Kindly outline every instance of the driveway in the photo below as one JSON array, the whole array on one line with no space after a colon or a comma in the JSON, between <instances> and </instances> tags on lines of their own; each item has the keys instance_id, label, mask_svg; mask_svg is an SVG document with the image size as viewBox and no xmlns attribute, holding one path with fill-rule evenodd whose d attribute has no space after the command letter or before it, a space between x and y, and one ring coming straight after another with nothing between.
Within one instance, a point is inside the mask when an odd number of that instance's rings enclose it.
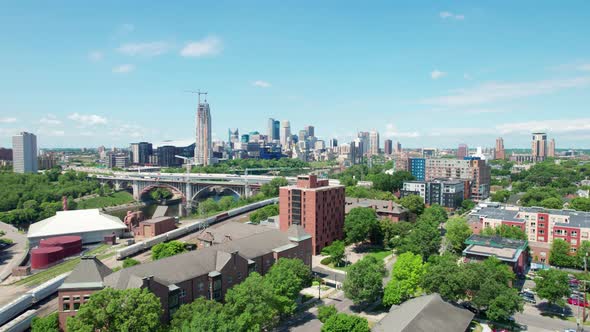
<instances>
[{"instance_id":1,"label":"driveway","mask_svg":"<svg viewBox=\"0 0 590 332\"><path fill-rule=\"evenodd\" d=\"M1 222L0 223L0 230L5 232L5 238L11 239L14 243L8 247L0 250L0 281L2 281L8 277L11 273L13 268L19 265L24 257L23 256L27 254L27 240L26 236L18 232L16 228L11 225Z\"/></svg>"}]
</instances>

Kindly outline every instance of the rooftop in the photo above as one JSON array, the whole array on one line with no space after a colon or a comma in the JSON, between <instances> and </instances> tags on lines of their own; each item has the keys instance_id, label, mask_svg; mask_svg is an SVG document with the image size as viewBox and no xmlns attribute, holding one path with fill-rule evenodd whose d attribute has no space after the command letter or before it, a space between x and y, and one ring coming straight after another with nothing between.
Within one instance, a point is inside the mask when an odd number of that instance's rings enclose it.
<instances>
[{"instance_id":1,"label":"rooftop","mask_svg":"<svg viewBox=\"0 0 590 332\"><path fill-rule=\"evenodd\" d=\"M508 210L502 207L495 207L487 206L489 207L484 207L479 210L471 212L471 215L475 215L479 217L483 217L507 221L520 222L524 222L525 220L517 217L519 211L512 210Z\"/></svg>"},{"instance_id":2,"label":"rooftop","mask_svg":"<svg viewBox=\"0 0 590 332\"><path fill-rule=\"evenodd\" d=\"M216 225L207 228L197 233L197 239L204 241L215 243L215 244L222 243L228 238L232 240L236 240L256 234L274 230L276 228L262 225L255 225L236 222L228 222Z\"/></svg>"},{"instance_id":3,"label":"rooftop","mask_svg":"<svg viewBox=\"0 0 590 332\"><path fill-rule=\"evenodd\" d=\"M55 216L45 219L30 225L27 237L30 238L47 237L59 235L108 230L123 230L127 228L125 224L118 218L107 214L101 213L99 209L87 209L81 210L58 211Z\"/></svg>"},{"instance_id":4,"label":"rooftop","mask_svg":"<svg viewBox=\"0 0 590 332\"><path fill-rule=\"evenodd\" d=\"M469 246L463 251L463 255L468 255L466 254L489 257L493 256L503 261L516 262L520 256L520 255L526 248L529 243L525 240L520 240L505 238L497 236L489 237L477 235L473 234L464 242Z\"/></svg>"},{"instance_id":5,"label":"rooftop","mask_svg":"<svg viewBox=\"0 0 590 332\"><path fill-rule=\"evenodd\" d=\"M101 288L105 286L103 282L106 277L112 273L112 270L105 265L94 256L84 256L79 263L64 281L64 283L60 286L59 290L89 288Z\"/></svg>"},{"instance_id":6,"label":"rooftop","mask_svg":"<svg viewBox=\"0 0 590 332\"><path fill-rule=\"evenodd\" d=\"M349 213L350 210L357 207L369 207L374 208L377 212L384 213L395 213L399 214L408 212L410 211L399 204L392 201L386 200L380 200L359 198L345 197L345 213Z\"/></svg>"},{"instance_id":7,"label":"rooftop","mask_svg":"<svg viewBox=\"0 0 590 332\"><path fill-rule=\"evenodd\" d=\"M421 296L407 301L398 306L392 306L389 312L373 329L374 332L414 332L447 331L465 331L473 318L474 314L467 310L453 305L442 300L439 294L434 293L429 295Z\"/></svg>"}]
</instances>

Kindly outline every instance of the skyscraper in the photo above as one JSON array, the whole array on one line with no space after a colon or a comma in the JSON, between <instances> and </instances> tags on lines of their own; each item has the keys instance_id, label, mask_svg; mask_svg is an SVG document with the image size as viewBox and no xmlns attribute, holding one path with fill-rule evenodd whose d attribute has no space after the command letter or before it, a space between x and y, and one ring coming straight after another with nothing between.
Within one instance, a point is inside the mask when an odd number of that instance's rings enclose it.
<instances>
[{"instance_id":1,"label":"skyscraper","mask_svg":"<svg viewBox=\"0 0 590 332\"><path fill-rule=\"evenodd\" d=\"M280 140L280 121L276 120L272 118L268 118L268 129L267 127L268 135L268 140L271 142L275 140Z\"/></svg>"},{"instance_id":2,"label":"skyscraper","mask_svg":"<svg viewBox=\"0 0 590 332\"><path fill-rule=\"evenodd\" d=\"M379 155L380 143L379 133L375 130L374 130L369 133L369 142L370 140L369 147L369 153L372 155Z\"/></svg>"},{"instance_id":3,"label":"skyscraper","mask_svg":"<svg viewBox=\"0 0 590 332\"><path fill-rule=\"evenodd\" d=\"M463 159L464 157L468 156L469 152L468 146L465 144L459 144L457 151L457 158L459 159Z\"/></svg>"},{"instance_id":4,"label":"skyscraper","mask_svg":"<svg viewBox=\"0 0 590 332\"><path fill-rule=\"evenodd\" d=\"M391 139L386 139L384 142L384 153L387 155L391 155L393 151L392 152L393 143Z\"/></svg>"},{"instance_id":5,"label":"skyscraper","mask_svg":"<svg viewBox=\"0 0 590 332\"><path fill-rule=\"evenodd\" d=\"M290 143L291 135L290 122L287 120L283 120L281 123L280 142L282 146L283 144L283 148L288 148Z\"/></svg>"},{"instance_id":6,"label":"skyscraper","mask_svg":"<svg viewBox=\"0 0 590 332\"><path fill-rule=\"evenodd\" d=\"M547 156L547 137L546 133L533 133L532 140L532 149L531 153L534 161L543 161Z\"/></svg>"},{"instance_id":7,"label":"skyscraper","mask_svg":"<svg viewBox=\"0 0 590 332\"><path fill-rule=\"evenodd\" d=\"M298 136L298 142L303 142L307 139L308 135L308 132L305 130L300 130Z\"/></svg>"},{"instance_id":8,"label":"skyscraper","mask_svg":"<svg viewBox=\"0 0 590 332\"><path fill-rule=\"evenodd\" d=\"M12 137L13 153L13 169L15 173L34 173L38 171L37 148L36 136L34 134L26 132L22 132Z\"/></svg>"},{"instance_id":9,"label":"skyscraper","mask_svg":"<svg viewBox=\"0 0 590 332\"><path fill-rule=\"evenodd\" d=\"M396 144L395 148L395 152L398 154L401 154L402 150L402 146L400 142L398 141Z\"/></svg>"},{"instance_id":10,"label":"skyscraper","mask_svg":"<svg viewBox=\"0 0 590 332\"><path fill-rule=\"evenodd\" d=\"M312 137L316 136L314 134L314 126L308 125L309 126L305 126L304 129L306 132L308 137Z\"/></svg>"},{"instance_id":11,"label":"skyscraper","mask_svg":"<svg viewBox=\"0 0 590 332\"><path fill-rule=\"evenodd\" d=\"M196 135L195 156L195 163L203 165L209 165L211 161L212 152L211 148L212 144L211 121L210 107L206 100L202 104L199 98L199 103L197 113Z\"/></svg>"},{"instance_id":12,"label":"skyscraper","mask_svg":"<svg viewBox=\"0 0 590 332\"><path fill-rule=\"evenodd\" d=\"M329 141L328 147L331 148L336 148L338 145L338 140L335 138L331 139Z\"/></svg>"},{"instance_id":13,"label":"skyscraper","mask_svg":"<svg viewBox=\"0 0 590 332\"><path fill-rule=\"evenodd\" d=\"M503 138L500 137L496 139L496 145L495 149L496 153L496 159L505 159L505 152L504 147Z\"/></svg>"},{"instance_id":14,"label":"skyscraper","mask_svg":"<svg viewBox=\"0 0 590 332\"><path fill-rule=\"evenodd\" d=\"M555 157L555 139L552 138L549 143L548 148L547 156L550 157Z\"/></svg>"},{"instance_id":15,"label":"skyscraper","mask_svg":"<svg viewBox=\"0 0 590 332\"><path fill-rule=\"evenodd\" d=\"M131 154L132 158L131 162L134 164L141 164L141 165L149 163L149 158L153 153L153 148L151 143L145 142L141 142L137 143L131 143Z\"/></svg>"},{"instance_id":16,"label":"skyscraper","mask_svg":"<svg viewBox=\"0 0 590 332\"><path fill-rule=\"evenodd\" d=\"M362 147L359 151L361 155L361 156L358 157L362 157L362 155L368 154L370 151L370 145L369 132L359 132L357 136L358 138L358 142L360 142L361 143L356 145Z\"/></svg>"}]
</instances>

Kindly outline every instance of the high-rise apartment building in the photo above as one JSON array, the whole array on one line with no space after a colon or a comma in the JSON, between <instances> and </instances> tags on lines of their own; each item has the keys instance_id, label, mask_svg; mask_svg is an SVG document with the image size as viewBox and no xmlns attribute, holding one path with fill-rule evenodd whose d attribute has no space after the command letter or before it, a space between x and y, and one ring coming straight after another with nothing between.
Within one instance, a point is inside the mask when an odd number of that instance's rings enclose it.
<instances>
[{"instance_id":1,"label":"high-rise apartment building","mask_svg":"<svg viewBox=\"0 0 590 332\"><path fill-rule=\"evenodd\" d=\"M547 156L547 133L532 133L532 149L531 153L534 161L543 161Z\"/></svg>"},{"instance_id":2,"label":"high-rise apartment building","mask_svg":"<svg viewBox=\"0 0 590 332\"><path fill-rule=\"evenodd\" d=\"M13 169L15 173L34 173L38 171L37 148L37 142L36 137L34 134L26 132L22 132L12 137L13 153Z\"/></svg>"},{"instance_id":3,"label":"high-rise apartment building","mask_svg":"<svg viewBox=\"0 0 590 332\"><path fill-rule=\"evenodd\" d=\"M394 152L392 150L393 146L393 143L391 139L386 139L384 142L384 152L386 155L390 155Z\"/></svg>"},{"instance_id":4,"label":"high-rise apartment building","mask_svg":"<svg viewBox=\"0 0 590 332\"><path fill-rule=\"evenodd\" d=\"M417 195L421 197L427 205L437 204L444 207L454 209L459 208L465 197L465 184L464 180L437 179L432 181L407 181L403 183L403 187L400 192L402 197L410 195Z\"/></svg>"},{"instance_id":5,"label":"high-rise apartment building","mask_svg":"<svg viewBox=\"0 0 590 332\"><path fill-rule=\"evenodd\" d=\"M547 156L550 157L555 157L555 139L552 138L549 143L548 147Z\"/></svg>"},{"instance_id":6,"label":"high-rise apartment building","mask_svg":"<svg viewBox=\"0 0 590 332\"><path fill-rule=\"evenodd\" d=\"M471 184L470 196L473 200L478 201L485 199L489 196L491 173L491 168L485 161L478 158L468 158L460 160L458 159L452 159L434 158L425 160L425 176L424 180L429 181L440 178L470 180ZM418 177L412 173L417 179Z\"/></svg>"},{"instance_id":7,"label":"high-rise apartment building","mask_svg":"<svg viewBox=\"0 0 590 332\"><path fill-rule=\"evenodd\" d=\"M212 143L211 120L210 107L206 100L202 103L199 102L197 113L196 135L195 156L195 163L202 165L208 165L211 163L212 151Z\"/></svg>"},{"instance_id":8,"label":"high-rise apartment building","mask_svg":"<svg viewBox=\"0 0 590 332\"><path fill-rule=\"evenodd\" d=\"M334 241L342 238L344 234L345 199L345 188L341 185L330 185L328 179L318 179L316 175L308 175L306 176L298 176L296 185L281 187L279 191L279 208L280 212L279 221L281 231L288 230L291 225L300 225L312 237L313 255L319 254L323 248L329 245Z\"/></svg>"},{"instance_id":9,"label":"high-rise apartment building","mask_svg":"<svg viewBox=\"0 0 590 332\"><path fill-rule=\"evenodd\" d=\"M315 137L314 128L314 126L308 125L309 126L305 126L304 129L306 132L308 137Z\"/></svg>"},{"instance_id":10,"label":"high-rise apartment building","mask_svg":"<svg viewBox=\"0 0 590 332\"><path fill-rule=\"evenodd\" d=\"M457 157L458 159L462 159L469 155L468 146L465 144L459 144L457 151Z\"/></svg>"},{"instance_id":11,"label":"high-rise apartment building","mask_svg":"<svg viewBox=\"0 0 590 332\"><path fill-rule=\"evenodd\" d=\"M328 147L330 148L334 148L338 147L338 140L335 138L331 139L329 141Z\"/></svg>"},{"instance_id":12,"label":"high-rise apartment building","mask_svg":"<svg viewBox=\"0 0 590 332\"><path fill-rule=\"evenodd\" d=\"M272 118L269 118L268 121L268 129L267 127L268 141L271 142L276 140L280 140L280 121L276 120Z\"/></svg>"},{"instance_id":13,"label":"high-rise apartment building","mask_svg":"<svg viewBox=\"0 0 590 332\"><path fill-rule=\"evenodd\" d=\"M298 136L298 142L305 142L308 136L307 135L307 131L305 130L300 130Z\"/></svg>"},{"instance_id":14,"label":"high-rise apartment building","mask_svg":"<svg viewBox=\"0 0 590 332\"><path fill-rule=\"evenodd\" d=\"M506 159L506 155L505 154L503 138L500 137L496 139L495 156L496 159Z\"/></svg>"},{"instance_id":15,"label":"high-rise apartment building","mask_svg":"<svg viewBox=\"0 0 590 332\"><path fill-rule=\"evenodd\" d=\"M138 143L132 143L130 147L131 153L131 162L134 164L144 165L149 163L149 159L153 152L153 147L151 143L145 142L140 142Z\"/></svg>"},{"instance_id":16,"label":"high-rise apartment building","mask_svg":"<svg viewBox=\"0 0 590 332\"><path fill-rule=\"evenodd\" d=\"M280 142L284 149L288 148L291 142L291 134L290 123L288 120L284 120L281 122L280 135Z\"/></svg>"},{"instance_id":17,"label":"high-rise apartment building","mask_svg":"<svg viewBox=\"0 0 590 332\"><path fill-rule=\"evenodd\" d=\"M408 166L407 168L410 172L416 179L417 180L421 181L425 180L426 174L425 176L426 159L424 158L409 158L408 161Z\"/></svg>"},{"instance_id":18,"label":"high-rise apartment building","mask_svg":"<svg viewBox=\"0 0 590 332\"><path fill-rule=\"evenodd\" d=\"M12 161L13 159L13 150L9 148L0 148L0 161Z\"/></svg>"},{"instance_id":19,"label":"high-rise apartment building","mask_svg":"<svg viewBox=\"0 0 590 332\"><path fill-rule=\"evenodd\" d=\"M396 144L395 149L395 153L397 154L401 154L402 152L402 146L400 142L398 141Z\"/></svg>"},{"instance_id":20,"label":"high-rise apartment building","mask_svg":"<svg viewBox=\"0 0 590 332\"><path fill-rule=\"evenodd\" d=\"M370 149L369 153L372 155L377 155L379 154L380 146L380 140L379 133L374 130L369 133Z\"/></svg>"},{"instance_id":21,"label":"high-rise apartment building","mask_svg":"<svg viewBox=\"0 0 590 332\"><path fill-rule=\"evenodd\" d=\"M370 153L370 133L368 132L359 132L357 136L357 140L354 141L361 144L357 144L357 147L361 147L360 152L362 156L363 156Z\"/></svg>"}]
</instances>

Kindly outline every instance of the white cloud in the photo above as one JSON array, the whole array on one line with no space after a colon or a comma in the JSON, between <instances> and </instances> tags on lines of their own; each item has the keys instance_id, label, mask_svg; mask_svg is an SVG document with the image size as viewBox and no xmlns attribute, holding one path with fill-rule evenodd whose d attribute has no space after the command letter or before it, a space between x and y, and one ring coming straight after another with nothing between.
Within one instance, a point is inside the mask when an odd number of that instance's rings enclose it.
<instances>
[{"instance_id":1,"label":"white cloud","mask_svg":"<svg viewBox=\"0 0 590 332\"><path fill-rule=\"evenodd\" d=\"M170 49L170 45L166 42L160 41L155 42L137 43L129 43L121 45L117 50L119 52L126 55L131 56L155 56L160 55L166 53Z\"/></svg>"},{"instance_id":2,"label":"white cloud","mask_svg":"<svg viewBox=\"0 0 590 332\"><path fill-rule=\"evenodd\" d=\"M456 14L448 11L444 11L439 13L440 18L445 19L462 20L465 18L463 14Z\"/></svg>"},{"instance_id":3,"label":"white cloud","mask_svg":"<svg viewBox=\"0 0 590 332\"><path fill-rule=\"evenodd\" d=\"M62 123L61 121L57 119L54 115L48 114L47 116L40 119L39 121L41 124L48 125L58 125Z\"/></svg>"},{"instance_id":4,"label":"white cloud","mask_svg":"<svg viewBox=\"0 0 590 332\"><path fill-rule=\"evenodd\" d=\"M390 123L386 125L386 130L385 135L386 137L407 138L416 138L421 136L421 135L418 131L402 132L398 131L395 125L391 123Z\"/></svg>"},{"instance_id":5,"label":"white cloud","mask_svg":"<svg viewBox=\"0 0 590 332\"><path fill-rule=\"evenodd\" d=\"M268 88L271 87L271 84L268 82L260 80L255 80L257 81L252 82L252 85L258 87L264 88Z\"/></svg>"},{"instance_id":6,"label":"white cloud","mask_svg":"<svg viewBox=\"0 0 590 332\"><path fill-rule=\"evenodd\" d=\"M450 107L484 104L496 101L553 93L560 90L585 86L590 84L590 77L577 77L579 78L546 80L527 82L503 83L491 82L472 88L456 90L453 94L421 100L419 103L442 106L452 106Z\"/></svg>"},{"instance_id":7,"label":"white cloud","mask_svg":"<svg viewBox=\"0 0 590 332\"><path fill-rule=\"evenodd\" d=\"M583 64L578 66L577 69L581 71L590 71L590 63L588 64Z\"/></svg>"},{"instance_id":8,"label":"white cloud","mask_svg":"<svg viewBox=\"0 0 590 332\"><path fill-rule=\"evenodd\" d=\"M65 131L63 130L52 130L46 133L45 134L45 135L50 136L57 136L62 137L60 136L65 136Z\"/></svg>"},{"instance_id":9,"label":"white cloud","mask_svg":"<svg viewBox=\"0 0 590 332\"><path fill-rule=\"evenodd\" d=\"M446 72L440 71L435 69L430 73L431 77L431 78L435 80L440 78L446 75Z\"/></svg>"},{"instance_id":10,"label":"white cloud","mask_svg":"<svg viewBox=\"0 0 590 332\"><path fill-rule=\"evenodd\" d=\"M104 55L102 52L98 51L92 51L88 53L88 59L94 62L95 62L99 61L103 59Z\"/></svg>"},{"instance_id":11,"label":"white cloud","mask_svg":"<svg viewBox=\"0 0 590 332\"><path fill-rule=\"evenodd\" d=\"M199 41L193 42L188 42L185 46L181 51L180 54L185 57L198 57L211 55L215 55L219 54L222 50L222 41L218 38L214 36L209 36Z\"/></svg>"},{"instance_id":12,"label":"white cloud","mask_svg":"<svg viewBox=\"0 0 590 332\"><path fill-rule=\"evenodd\" d=\"M522 132L545 131L553 133L560 133L573 132L586 131L590 132L590 118L581 118L577 119L544 120L509 123L496 126L496 130L504 134L509 133Z\"/></svg>"},{"instance_id":13,"label":"white cloud","mask_svg":"<svg viewBox=\"0 0 590 332\"><path fill-rule=\"evenodd\" d=\"M67 117L71 120L78 122L83 125L87 125L92 126L101 124L105 124L108 122L106 118L98 115L93 114L87 115L80 114L76 112L76 113L71 114Z\"/></svg>"},{"instance_id":14,"label":"white cloud","mask_svg":"<svg viewBox=\"0 0 590 332\"><path fill-rule=\"evenodd\" d=\"M0 123L5 124L9 123L13 123L17 122L17 119L14 117L2 117L4 118L0 118Z\"/></svg>"},{"instance_id":15,"label":"white cloud","mask_svg":"<svg viewBox=\"0 0 590 332\"><path fill-rule=\"evenodd\" d=\"M135 66L131 64L124 64L114 67L112 70L113 73L129 73L135 70Z\"/></svg>"}]
</instances>

